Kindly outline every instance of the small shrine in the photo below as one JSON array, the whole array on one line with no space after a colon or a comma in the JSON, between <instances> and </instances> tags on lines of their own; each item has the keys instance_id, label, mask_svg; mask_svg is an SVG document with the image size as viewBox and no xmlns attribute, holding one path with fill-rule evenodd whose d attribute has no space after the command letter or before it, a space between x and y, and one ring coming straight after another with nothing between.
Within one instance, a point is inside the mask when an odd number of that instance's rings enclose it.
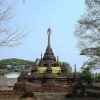
<instances>
[{"instance_id":1,"label":"small shrine","mask_svg":"<svg viewBox=\"0 0 100 100\"><path fill-rule=\"evenodd\" d=\"M55 56L51 47L51 35L52 31L51 28L48 28L47 32L48 38L48 42L46 50L43 56L42 55L41 53L41 58L38 60L36 60L36 64L33 66L32 67L30 71L23 71L18 78L17 82L14 87L14 90L17 92L22 92L20 93L27 92L65 92L69 94L73 93L72 92L72 76L71 69L70 65L66 63L62 63L59 61L59 57L57 57Z\"/></svg>"}]
</instances>

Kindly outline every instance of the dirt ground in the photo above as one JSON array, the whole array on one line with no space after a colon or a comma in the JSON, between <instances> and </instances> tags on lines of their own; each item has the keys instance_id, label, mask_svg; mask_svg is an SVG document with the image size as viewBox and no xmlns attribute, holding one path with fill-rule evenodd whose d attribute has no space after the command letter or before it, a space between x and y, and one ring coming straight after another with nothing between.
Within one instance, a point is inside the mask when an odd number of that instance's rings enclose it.
<instances>
[{"instance_id":1,"label":"dirt ground","mask_svg":"<svg viewBox=\"0 0 100 100\"><path fill-rule=\"evenodd\" d=\"M100 98L92 97L66 97L65 94L55 93L35 93L33 98L30 97L26 98L19 98L19 96L15 95L0 95L0 100L100 100Z\"/></svg>"},{"instance_id":2,"label":"dirt ground","mask_svg":"<svg viewBox=\"0 0 100 100\"><path fill-rule=\"evenodd\" d=\"M72 98L66 98L62 97L58 98L60 97L54 97L56 98L52 97L47 98L49 97L44 97L30 98L13 98L11 97L7 98L3 97L1 98L0 99L1 100L100 100L100 98L94 98L90 97L86 98L76 98L78 97Z\"/></svg>"},{"instance_id":3,"label":"dirt ground","mask_svg":"<svg viewBox=\"0 0 100 100\"><path fill-rule=\"evenodd\" d=\"M52 99L54 98L47 98L43 97L45 98L40 98L36 99L32 98L26 98L22 99L14 98L0 98L0 100L100 100L100 98L58 98L60 99L56 98Z\"/></svg>"}]
</instances>

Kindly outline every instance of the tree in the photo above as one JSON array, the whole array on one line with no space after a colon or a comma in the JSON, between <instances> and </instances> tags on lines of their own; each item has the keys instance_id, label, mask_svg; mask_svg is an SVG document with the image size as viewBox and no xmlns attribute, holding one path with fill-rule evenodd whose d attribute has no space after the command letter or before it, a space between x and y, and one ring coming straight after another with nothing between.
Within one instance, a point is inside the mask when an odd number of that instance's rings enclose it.
<instances>
[{"instance_id":1,"label":"tree","mask_svg":"<svg viewBox=\"0 0 100 100\"><path fill-rule=\"evenodd\" d=\"M78 22L78 23L77 27L75 31L75 35L76 35L79 41L79 45L81 52L82 55L85 55L89 57L90 63L91 61L94 62L93 61L97 63L92 63L95 65L96 64L100 61L100 0L85 0L86 7L86 11L85 13L82 17Z\"/></svg>"},{"instance_id":2,"label":"tree","mask_svg":"<svg viewBox=\"0 0 100 100\"><path fill-rule=\"evenodd\" d=\"M76 29L75 33L76 35L79 39L79 41L81 49L83 49L93 47L100 47L100 1L98 0L86 0L87 9L86 12L78 22L78 27Z\"/></svg>"},{"instance_id":3,"label":"tree","mask_svg":"<svg viewBox=\"0 0 100 100\"><path fill-rule=\"evenodd\" d=\"M8 28L9 24L8 26L9 21L15 16L12 16L12 5L9 4L7 0L0 0L0 46L14 46L20 43L19 40L21 40L21 38L26 34L20 33L18 32L13 30L13 29Z\"/></svg>"},{"instance_id":4,"label":"tree","mask_svg":"<svg viewBox=\"0 0 100 100\"><path fill-rule=\"evenodd\" d=\"M93 80L93 76L91 72L91 68L89 66L87 67L82 69L81 72L81 76L84 81L88 83L91 83Z\"/></svg>"}]
</instances>

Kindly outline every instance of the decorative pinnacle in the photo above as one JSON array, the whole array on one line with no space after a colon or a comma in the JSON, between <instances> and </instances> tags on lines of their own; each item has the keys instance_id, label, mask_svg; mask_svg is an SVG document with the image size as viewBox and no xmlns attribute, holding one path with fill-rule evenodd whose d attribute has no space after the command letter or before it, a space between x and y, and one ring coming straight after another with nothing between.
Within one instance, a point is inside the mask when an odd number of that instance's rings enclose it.
<instances>
[{"instance_id":1,"label":"decorative pinnacle","mask_svg":"<svg viewBox=\"0 0 100 100\"><path fill-rule=\"evenodd\" d=\"M50 43L51 35L51 28L48 28L47 32L48 36L48 47L52 46L51 45Z\"/></svg>"},{"instance_id":2,"label":"decorative pinnacle","mask_svg":"<svg viewBox=\"0 0 100 100\"><path fill-rule=\"evenodd\" d=\"M77 72L76 65L75 63L74 69L74 73L76 73Z\"/></svg>"}]
</instances>

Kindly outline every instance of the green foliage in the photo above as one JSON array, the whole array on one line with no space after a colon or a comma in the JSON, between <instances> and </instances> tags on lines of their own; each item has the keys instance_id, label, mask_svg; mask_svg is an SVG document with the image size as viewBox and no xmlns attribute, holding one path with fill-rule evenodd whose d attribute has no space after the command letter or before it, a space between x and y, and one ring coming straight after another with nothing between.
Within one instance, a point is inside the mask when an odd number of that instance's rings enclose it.
<instances>
[{"instance_id":1,"label":"green foliage","mask_svg":"<svg viewBox=\"0 0 100 100\"><path fill-rule=\"evenodd\" d=\"M94 80L95 78L95 81L100 81L100 73L96 73L95 76Z\"/></svg>"},{"instance_id":2,"label":"green foliage","mask_svg":"<svg viewBox=\"0 0 100 100\"><path fill-rule=\"evenodd\" d=\"M98 73L98 77L97 75L98 80L100 80L100 73Z\"/></svg>"},{"instance_id":3,"label":"green foliage","mask_svg":"<svg viewBox=\"0 0 100 100\"><path fill-rule=\"evenodd\" d=\"M84 81L89 82L91 82L93 79L93 77L90 71L90 68L88 67L83 69L81 74Z\"/></svg>"},{"instance_id":4,"label":"green foliage","mask_svg":"<svg viewBox=\"0 0 100 100\"><path fill-rule=\"evenodd\" d=\"M19 59L13 58L11 59L6 59L0 60L0 71L5 73L5 69L6 71L6 73L13 72L21 72L21 71L30 67L34 65L34 62L26 60Z\"/></svg>"},{"instance_id":5,"label":"green foliage","mask_svg":"<svg viewBox=\"0 0 100 100\"><path fill-rule=\"evenodd\" d=\"M26 60L19 59L13 58L11 59L6 59L0 60L0 65L4 66L5 65L13 65L14 66L21 65L34 64L34 62Z\"/></svg>"}]
</instances>

